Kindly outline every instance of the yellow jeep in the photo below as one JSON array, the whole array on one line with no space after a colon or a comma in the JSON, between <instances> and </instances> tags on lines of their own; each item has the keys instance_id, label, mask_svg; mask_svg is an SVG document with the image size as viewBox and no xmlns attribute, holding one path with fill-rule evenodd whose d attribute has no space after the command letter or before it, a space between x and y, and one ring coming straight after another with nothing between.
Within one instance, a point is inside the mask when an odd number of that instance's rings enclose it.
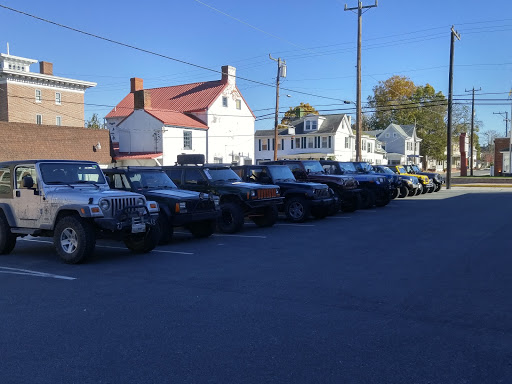
<instances>
[{"instance_id":1,"label":"yellow jeep","mask_svg":"<svg viewBox=\"0 0 512 384\"><path fill-rule=\"evenodd\" d=\"M428 192L429 193L433 192L435 188L435 186L433 182L428 176L416 174L409 174L403 166L399 165L387 165L387 167L397 174L417 177L420 182L420 187L421 191L420 193L424 194Z\"/></svg>"}]
</instances>

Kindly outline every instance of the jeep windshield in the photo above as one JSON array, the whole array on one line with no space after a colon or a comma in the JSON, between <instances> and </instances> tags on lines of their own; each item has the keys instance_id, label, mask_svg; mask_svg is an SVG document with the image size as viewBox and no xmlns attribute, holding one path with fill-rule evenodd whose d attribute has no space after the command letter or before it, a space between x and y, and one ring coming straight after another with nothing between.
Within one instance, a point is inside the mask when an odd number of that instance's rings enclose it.
<instances>
[{"instance_id":1,"label":"jeep windshield","mask_svg":"<svg viewBox=\"0 0 512 384\"><path fill-rule=\"evenodd\" d=\"M325 173L323 168L319 161L304 161L302 162L306 170L306 172L311 173Z\"/></svg>"},{"instance_id":2,"label":"jeep windshield","mask_svg":"<svg viewBox=\"0 0 512 384\"><path fill-rule=\"evenodd\" d=\"M392 174L393 175L395 174L392 170L386 167L374 167L374 170L378 173Z\"/></svg>"},{"instance_id":3,"label":"jeep windshield","mask_svg":"<svg viewBox=\"0 0 512 384\"><path fill-rule=\"evenodd\" d=\"M414 172L415 173L420 173L421 171L417 165L410 165L410 167Z\"/></svg>"},{"instance_id":4,"label":"jeep windshield","mask_svg":"<svg viewBox=\"0 0 512 384\"><path fill-rule=\"evenodd\" d=\"M373 173L373 168L369 163L365 162L354 162L352 163L357 173Z\"/></svg>"},{"instance_id":5,"label":"jeep windshield","mask_svg":"<svg viewBox=\"0 0 512 384\"><path fill-rule=\"evenodd\" d=\"M345 173L352 174L357 173L357 171L355 165L352 163L339 163L339 164L341 168Z\"/></svg>"},{"instance_id":6,"label":"jeep windshield","mask_svg":"<svg viewBox=\"0 0 512 384\"><path fill-rule=\"evenodd\" d=\"M130 170L127 174L133 189L141 189L141 188L150 190L153 189L177 189L177 187L165 172L155 171L142 171Z\"/></svg>"},{"instance_id":7,"label":"jeep windshield","mask_svg":"<svg viewBox=\"0 0 512 384\"><path fill-rule=\"evenodd\" d=\"M296 180L291 170L286 166L269 166L268 168L273 180L290 181L296 181Z\"/></svg>"},{"instance_id":8,"label":"jeep windshield","mask_svg":"<svg viewBox=\"0 0 512 384\"><path fill-rule=\"evenodd\" d=\"M39 165L43 182L48 185L53 185L90 184L94 185L99 184L105 184L105 179L101 170L97 164L83 163L57 163L41 163Z\"/></svg>"},{"instance_id":9,"label":"jeep windshield","mask_svg":"<svg viewBox=\"0 0 512 384\"><path fill-rule=\"evenodd\" d=\"M237 174L230 168L205 168L204 171L209 180L214 181L241 181L241 180Z\"/></svg>"}]
</instances>

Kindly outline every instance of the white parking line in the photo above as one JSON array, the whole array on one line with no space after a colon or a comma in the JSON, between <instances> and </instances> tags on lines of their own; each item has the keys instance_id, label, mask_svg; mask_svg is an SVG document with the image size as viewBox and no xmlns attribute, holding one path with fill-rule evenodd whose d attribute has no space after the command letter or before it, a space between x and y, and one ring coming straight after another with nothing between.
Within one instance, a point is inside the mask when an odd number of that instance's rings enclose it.
<instances>
[{"instance_id":1,"label":"white parking line","mask_svg":"<svg viewBox=\"0 0 512 384\"><path fill-rule=\"evenodd\" d=\"M251 238L263 238L263 239L267 238L267 236L251 235L246 235L228 234L213 234L212 237L232 237Z\"/></svg>"},{"instance_id":2,"label":"white parking line","mask_svg":"<svg viewBox=\"0 0 512 384\"><path fill-rule=\"evenodd\" d=\"M0 273L20 275L25 275L37 277L50 278L60 279L67 280L74 280L77 278L66 276L58 275L47 273L42 272L23 269L4 267L0 267Z\"/></svg>"},{"instance_id":3,"label":"white parking line","mask_svg":"<svg viewBox=\"0 0 512 384\"><path fill-rule=\"evenodd\" d=\"M195 253L177 251L161 250L154 249L153 251L156 252L166 253L183 254L188 255L192 255ZM124 247L110 246L102 245L98 245L95 247L101 248L118 249L122 250L126 250L128 248ZM34 242L45 243L52 244L54 243L50 241L31 239L21 239L19 240Z\"/></svg>"},{"instance_id":4,"label":"white parking line","mask_svg":"<svg viewBox=\"0 0 512 384\"><path fill-rule=\"evenodd\" d=\"M189 255L193 255L195 253L178 251L163 250L153 249L152 252L168 253L179 254ZM116 249L125 250L128 249L124 247L110 246L102 245L98 245L97 247L101 248Z\"/></svg>"}]
</instances>

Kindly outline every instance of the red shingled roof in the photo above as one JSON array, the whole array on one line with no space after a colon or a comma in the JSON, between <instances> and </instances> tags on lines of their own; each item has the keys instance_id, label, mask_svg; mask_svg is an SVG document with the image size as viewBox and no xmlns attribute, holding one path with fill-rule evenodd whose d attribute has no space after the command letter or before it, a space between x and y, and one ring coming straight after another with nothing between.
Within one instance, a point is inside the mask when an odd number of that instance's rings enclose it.
<instances>
[{"instance_id":1,"label":"red shingled roof","mask_svg":"<svg viewBox=\"0 0 512 384\"><path fill-rule=\"evenodd\" d=\"M189 84L166 87L149 89L151 100L151 109L154 110L180 112L198 111L205 110L213 103L228 84L218 81L202 82ZM128 116L133 111L134 105L134 97L133 93L129 93L105 118L122 117Z\"/></svg>"},{"instance_id":2,"label":"red shingled roof","mask_svg":"<svg viewBox=\"0 0 512 384\"><path fill-rule=\"evenodd\" d=\"M195 128L208 129L208 126L198 119L180 112L170 111L163 111L159 109L156 110L152 108L146 108L145 111L159 120L164 124L167 125L186 127Z\"/></svg>"}]
</instances>

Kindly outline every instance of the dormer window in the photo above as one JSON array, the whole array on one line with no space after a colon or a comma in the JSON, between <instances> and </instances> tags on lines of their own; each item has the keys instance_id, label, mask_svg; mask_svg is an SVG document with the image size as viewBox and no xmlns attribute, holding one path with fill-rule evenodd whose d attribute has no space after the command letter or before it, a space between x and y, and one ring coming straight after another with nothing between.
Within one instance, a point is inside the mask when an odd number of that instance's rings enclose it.
<instances>
[{"instance_id":1,"label":"dormer window","mask_svg":"<svg viewBox=\"0 0 512 384\"><path fill-rule=\"evenodd\" d=\"M317 130L317 121L315 120L307 120L305 123L305 130L308 131Z\"/></svg>"}]
</instances>

